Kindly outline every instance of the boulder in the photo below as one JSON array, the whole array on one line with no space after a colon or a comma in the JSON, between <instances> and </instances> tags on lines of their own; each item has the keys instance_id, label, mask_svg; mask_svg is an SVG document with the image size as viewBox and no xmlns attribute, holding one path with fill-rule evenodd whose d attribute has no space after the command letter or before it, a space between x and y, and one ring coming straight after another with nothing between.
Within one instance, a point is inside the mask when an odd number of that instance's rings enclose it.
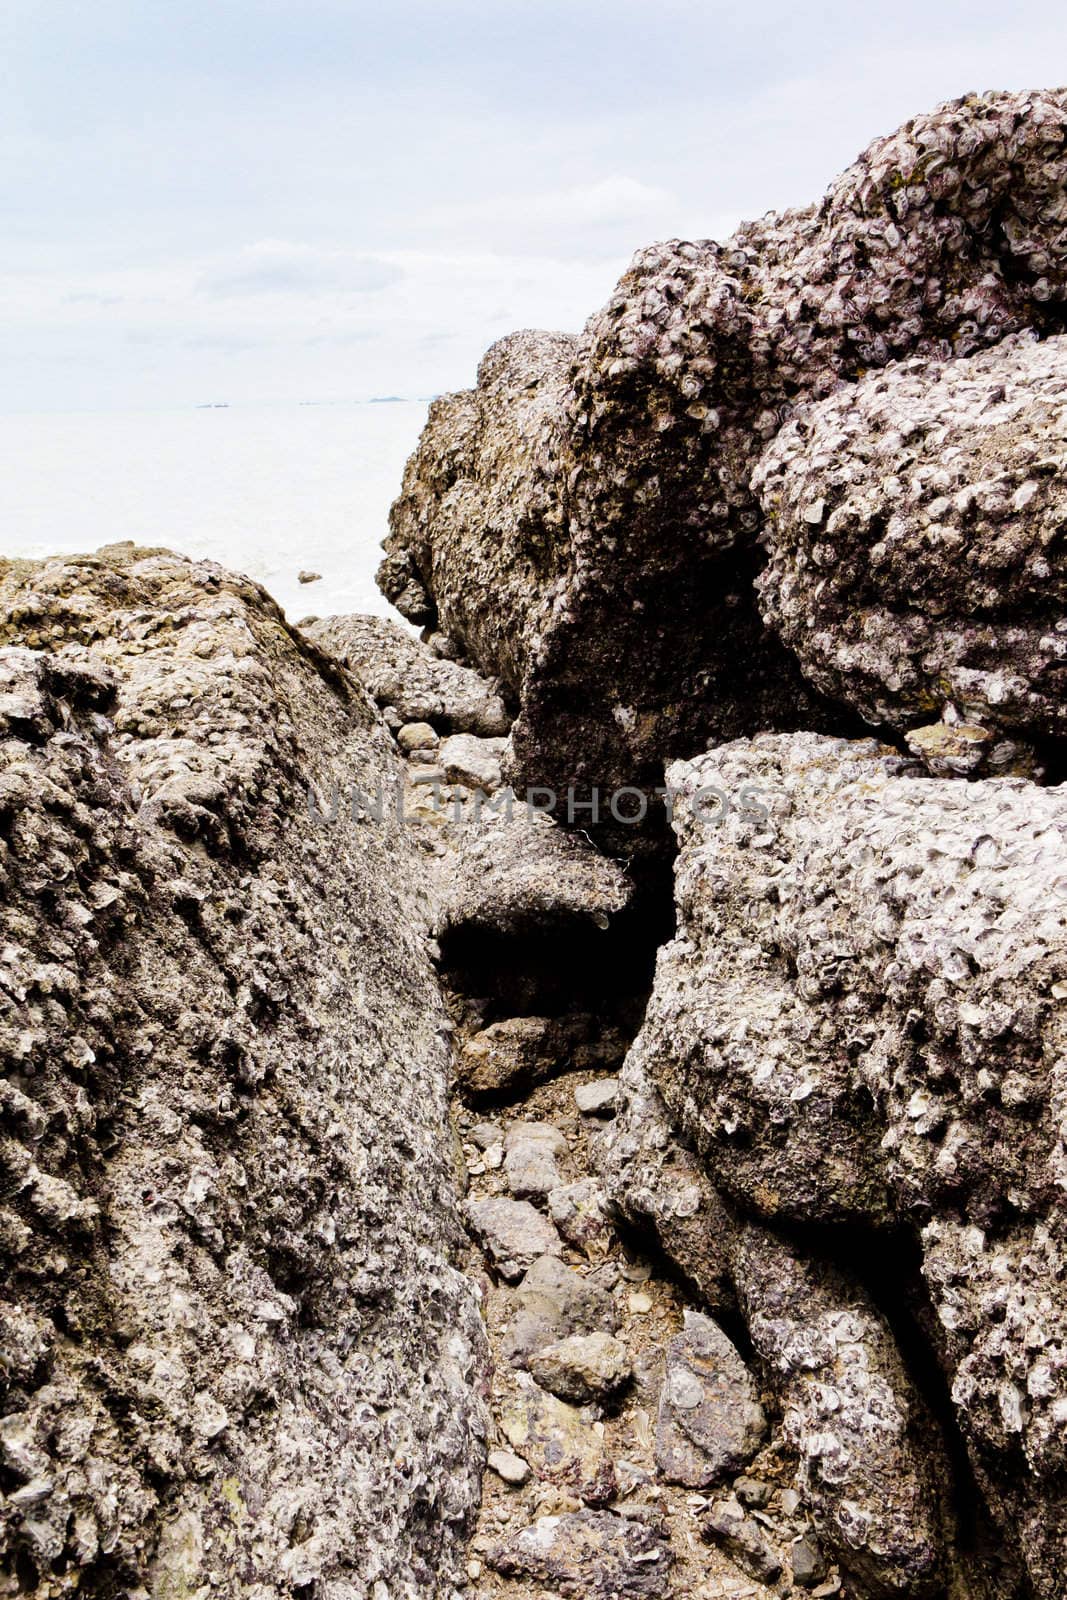
<instances>
[{"instance_id":1,"label":"boulder","mask_svg":"<svg viewBox=\"0 0 1067 1600\"><path fill-rule=\"evenodd\" d=\"M820 205L746 224L726 243L669 241L640 252L605 308L590 320L576 346L553 335L520 334L493 347L482 363L475 391L437 403L393 511L382 588L420 620L437 617L484 671L500 673L520 708L512 739L514 780L554 790L559 814L601 832L614 849L634 853L644 833L610 812L611 796L623 786L643 789L652 821L663 758L766 729L851 730L856 724L805 683L791 654L762 622L752 588L766 559L758 541L763 520L750 480L760 455L797 408L898 359L967 357L1025 329L1052 335L1065 329L1067 90L969 96L942 106L873 144L831 187ZM567 798L588 804L590 787L601 789L599 821L587 810L575 819Z\"/></svg>"},{"instance_id":2,"label":"boulder","mask_svg":"<svg viewBox=\"0 0 1067 1600\"><path fill-rule=\"evenodd\" d=\"M808 679L874 724L919 731L946 712L962 726L910 743L915 754L944 763L953 756L964 772L1010 766L1017 757L1011 740L1042 741L1067 735L1067 581L1061 549L1067 517L1067 335L1044 340L1020 334L980 354L946 362L909 360L872 373L807 410L783 429L762 459L754 478L765 516L769 562L757 584L764 617L799 659ZM954 732L957 751L945 751L945 738Z\"/></svg>"},{"instance_id":3,"label":"boulder","mask_svg":"<svg viewBox=\"0 0 1067 1600\"><path fill-rule=\"evenodd\" d=\"M485 1381L486 1349L471 1286L452 1265L462 1241L446 1144L448 1039L406 840L396 829L316 818L307 791L392 767L391 742L362 693L295 633L259 587L208 563L125 546L39 563L0 563L0 1092L6 1174L0 1211L0 1593L222 1593L268 1600L312 1587L339 1597L363 1593L368 1583L444 1597L461 1578L464 1533L477 1508L485 1423L474 1390Z\"/></svg>"},{"instance_id":4,"label":"boulder","mask_svg":"<svg viewBox=\"0 0 1067 1600\"><path fill-rule=\"evenodd\" d=\"M681 851L677 871L678 936L661 952L653 997L623 1077L638 1069L660 1092L670 1118L707 1162L725 1196L747 1216L839 1233L856 1261L856 1229L866 1230L874 1263L888 1264L890 1228L910 1235L930 1303L921 1336L942 1368L973 1471L1007 1546L1039 1596L1056 1594L1067 1536L1060 1415L1067 1405L1058 1341L1067 1334L1059 1077L1067 1034L1067 804L1062 793L1014 777L961 782L923 777L909 761L874 744L795 734L740 741L670 771ZM759 807L701 820L700 790L735 794L745 784L760 792ZM879 1337L858 1363L889 1376L888 1341ZM748 1261L731 1275L743 1303L755 1279ZM820 1316L810 1284L793 1296L806 1319ZM896 1519L918 1530L919 1487ZM911 1403L897 1388L896 1415L906 1419ZM871 1449L871 1470L890 1479Z\"/></svg>"}]
</instances>

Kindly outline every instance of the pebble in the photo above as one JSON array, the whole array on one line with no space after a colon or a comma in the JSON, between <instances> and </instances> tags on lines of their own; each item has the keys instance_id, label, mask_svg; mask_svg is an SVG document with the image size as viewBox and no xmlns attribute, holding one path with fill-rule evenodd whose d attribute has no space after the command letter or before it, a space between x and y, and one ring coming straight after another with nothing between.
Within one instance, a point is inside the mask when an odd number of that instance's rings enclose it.
<instances>
[{"instance_id":1,"label":"pebble","mask_svg":"<svg viewBox=\"0 0 1067 1600\"><path fill-rule=\"evenodd\" d=\"M562 1174L558 1158L567 1152L566 1140L557 1128L549 1123L515 1123L509 1128L505 1141L505 1168L509 1189L516 1198L545 1200L550 1193L561 1186Z\"/></svg>"},{"instance_id":2,"label":"pebble","mask_svg":"<svg viewBox=\"0 0 1067 1600\"><path fill-rule=\"evenodd\" d=\"M585 1115L609 1116L614 1114L618 1096L619 1082L618 1077L609 1077L575 1087L574 1098L579 1111Z\"/></svg>"},{"instance_id":3,"label":"pebble","mask_svg":"<svg viewBox=\"0 0 1067 1600\"><path fill-rule=\"evenodd\" d=\"M470 1143L483 1150L503 1143L503 1133L501 1128L498 1124L490 1122L478 1123L471 1128L468 1137Z\"/></svg>"},{"instance_id":4,"label":"pebble","mask_svg":"<svg viewBox=\"0 0 1067 1600\"><path fill-rule=\"evenodd\" d=\"M526 1461L511 1451L500 1449L490 1451L486 1462L493 1472L509 1485L521 1486L530 1478L530 1468Z\"/></svg>"},{"instance_id":5,"label":"pebble","mask_svg":"<svg viewBox=\"0 0 1067 1600\"><path fill-rule=\"evenodd\" d=\"M628 1299L629 1309L633 1315L645 1315L652 1310L653 1302L651 1297L644 1291L631 1292Z\"/></svg>"},{"instance_id":6,"label":"pebble","mask_svg":"<svg viewBox=\"0 0 1067 1600\"><path fill-rule=\"evenodd\" d=\"M316 572L307 570L301 570L298 574L298 582L302 585L307 585L321 580L322 575Z\"/></svg>"},{"instance_id":7,"label":"pebble","mask_svg":"<svg viewBox=\"0 0 1067 1600\"><path fill-rule=\"evenodd\" d=\"M615 1394L632 1379L633 1369L628 1350L616 1339L605 1331L584 1335L573 1335L538 1351L528 1360L528 1369L541 1386L561 1398L581 1404L606 1399Z\"/></svg>"}]
</instances>

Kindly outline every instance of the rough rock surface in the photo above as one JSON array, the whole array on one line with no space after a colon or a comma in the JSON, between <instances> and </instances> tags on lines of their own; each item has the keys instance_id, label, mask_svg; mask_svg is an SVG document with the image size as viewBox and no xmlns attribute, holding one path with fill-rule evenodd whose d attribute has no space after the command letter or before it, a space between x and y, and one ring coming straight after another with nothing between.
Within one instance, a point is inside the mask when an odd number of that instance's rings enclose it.
<instances>
[{"instance_id":1,"label":"rough rock surface","mask_svg":"<svg viewBox=\"0 0 1067 1600\"><path fill-rule=\"evenodd\" d=\"M685 1316L683 1331L669 1342L656 1427L656 1461L666 1480L695 1488L706 1487L740 1471L756 1453L768 1428L754 1382L736 1348L711 1318L690 1310Z\"/></svg>"},{"instance_id":2,"label":"rough rock surface","mask_svg":"<svg viewBox=\"0 0 1067 1600\"><path fill-rule=\"evenodd\" d=\"M796 734L739 742L670 772L679 792L678 937L661 952L655 992L632 1058L663 1095L670 1115L707 1160L717 1182L746 1213L800 1224L905 1225L918 1245L932 1314L926 1331L943 1366L977 1481L1038 1594L1056 1595L1067 1534L1061 1416L1067 1407L1062 1346L1067 1336L1062 1198L1063 1135L1060 1081L1067 1025L1067 811L1062 792L1010 778L961 783L923 778L878 746ZM766 816L733 812L717 826L698 821L684 798L709 783L729 791L745 781L763 789ZM748 1271L735 1274L742 1295Z\"/></svg>"},{"instance_id":3,"label":"rough rock surface","mask_svg":"<svg viewBox=\"0 0 1067 1600\"><path fill-rule=\"evenodd\" d=\"M539 1385L560 1398L580 1404L609 1399L631 1379L633 1372L631 1360L625 1346L605 1331L584 1335L573 1335L537 1351L529 1360L528 1369Z\"/></svg>"},{"instance_id":4,"label":"rough rock surface","mask_svg":"<svg viewBox=\"0 0 1067 1600\"><path fill-rule=\"evenodd\" d=\"M486 1249L500 1274L509 1281L517 1281L536 1260L547 1254L559 1254L563 1247L554 1227L529 1201L500 1198L469 1202L466 1209L471 1227Z\"/></svg>"},{"instance_id":5,"label":"rough rock surface","mask_svg":"<svg viewBox=\"0 0 1067 1600\"><path fill-rule=\"evenodd\" d=\"M750 483L758 457L799 403L823 397L897 358L964 358L1026 328L1044 335L1064 330L1067 287L1067 91L969 96L938 108L874 143L831 187L821 205L744 225L728 242L668 243L642 251L574 348L554 336L516 335L488 352L475 391L438 402L394 510L381 583L402 606L417 591L417 617L438 616L483 669L501 673L520 702L513 740L515 774L525 783L548 783L563 797L568 786L655 785L662 758L761 729L844 727L804 685L789 654L764 630L751 588L763 561L757 542L762 517ZM633 849L638 832L605 819L606 830L622 849Z\"/></svg>"},{"instance_id":6,"label":"rough rock surface","mask_svg":"<svg viewBox=\"0 0 1067 1600\"><path fill-rule=\"evenodd\" d=\"M543 1391L532 1379L520 1373L517 1391L500 1410L499 1425L510 1446L527 1461L541 1479L568 1487L589 1505L604 1505L616 1497L617 1487L614 1466L599 1436L577 1408Z\"/></svg>"},{"instance_id":7,"label":"rough rock surface","mask_svg":"<svg viewBox=\"0 0 1067 1600\"><path fill-rule=\"evenodd\" d=\"M604 1511L586 1511L542 1518L490 1553L490 1565L505 1576L529 1578L551 1584L567 1600L655 1600L668 1594L670 1556L666 1543L652 1530Z\"/></svg>"},{"instance_id":8,"label":"rough rock surface","mask_svg":"<svg viewBox=\"0 0 1067 1600\"><path fill-rule=\"evenodd\" d=\"M810 681L875 722L901 729L935 721L947 705L979 729L1042 740L1067 733L1067 577L1063 551L1067 511L1067 335L1040 342L1020 335L974 357L942 363L910 361L871 374L813 407L784 428L763 458L754 479L768 523L769 563L757 586L766 620L797 655Z\"/></svg>"},{"instance_id":9,"label":"rough rock surface","mask_svg":"<svg viewBox=\"0 0 1067 1600\"><path fill-rule=\"evenodd\" d=\"M309 817L306 785L389 765L389 744L366 697L293 632L261 590L211 564L117 546L94 556L0 565L0 1099L4 1174L0 1205L0 1594L104 1596L217 1592L263 1600L314 1591L331 1600L361 1600L372 1587L450 1594L466 1525L477 1504L483 1422L471 1386L482 1381L483 1337L470 1286L449 1262L460 1238L445 1144L447 1036L404 841L382 829L326 828Z\"/></svg>"},{"instance_id":10,"label":"rough rock surface","mask_svg":"<svg viewBox=\"0 0 1067 1600\"><path fill-rule=\"evenodd\" d=\"M506 736L512 719L496 685L471 669L435 654L402 626L387 618L355 614L318 619L302 624L302 631L346 666L357 677L380 708L392 707L406 723L426 722L441 734L467 733L483 737Z\"/></svg>"}]
</instances>

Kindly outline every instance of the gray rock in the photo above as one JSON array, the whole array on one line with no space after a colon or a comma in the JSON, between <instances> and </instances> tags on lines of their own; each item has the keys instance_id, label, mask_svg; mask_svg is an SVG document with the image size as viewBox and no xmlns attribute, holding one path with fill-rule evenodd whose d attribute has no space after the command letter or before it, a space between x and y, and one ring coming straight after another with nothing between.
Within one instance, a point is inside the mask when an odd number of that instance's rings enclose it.
<instances>
[{"instance_id":1,"label":"gray rock","mask_svg":"<svg viewBox=\"0 0 1067 1600\"><path fill-rule=\"evenodd\" d=\"M518 1281L535 1260L546 1254L559 1254L562 1247L559 1237L551 1223L527 1201L502 1198L467 1201L466 1213L472 1229L502 1277L509 1282Z\"/></svg>"},{"instance_id":2,"label":"gray rock","mask_svg":"<svg viewBox=\"0 0 1067 1600\"><path fill-rule=\"evenodd\" d=\"M505 1140L505 1172L511 1193L518 1199L545 1200L551 1191L560 1186L562 1175L559 1163L568 1153L567 1141L554 1125L536 1122L521 1122L510 1125Z\"/></svg>"},{"instance_id":3,"label":"gray rock","mask_svg":"<svg viewBox=\"0 0 1067 1600\"><path fill-rule=\"evenodd\" d=\"M605 1511L586 1511L542 1518L498 1546L487 1556L489 1566L506 1577L523 1578L549 1584L566 1600L664 1600L669 1591L670 1546L661 1534L637 1521L626 1520Z\"/></svg>"},{"instance_id":4,"label":"gray rock","mask_svg":"<svg viewBox=\"0 0 1067 1600\"><path fill-rule=\"evenodd\" d=\"M770 1484L762 1480L743 1475L734 1480L733 1491L735 1496L741 1504L748 1508L763 1509L770 1501L772 1492Z\"/></svg>"},{"instance_id":5,"label":"gray rock","mask_svg":"<svg viewBox=\"0 0 1067 1600\"><path fill-rule=\"evenodd\" d=\"M498 1449L489 1452L487 1459L487 1466L505 1482L514 1487L520 1487L527 1482L530 1476L530 1468L527 1462L509 1450Z\"/></svg>"},{"instance_id":6,"label":"gray rock","mask_svg":"<svg viewBox=\"0 0 1067 1600\"><path fill-rule=\"evenodd\" d=\"M580 1404L608 1400L617 1394L633 1377L633 1369L628 1349L609 1333L599 1331L590 1334L570 1336L556 1343L547 1345L530 1356L527 1368L539 1384L557 1397Z\"/></svg>"},{"instance_id":7,"label":"gray rock","mask_svg":"<svg viewBox=\"0 0 1067 1600\"><path fill-rule=\"evenodd\" d=\"M1045 1181L1059 1136L1052 1066L1060 1054L1065 928L1058 885L1067 882L1067 813L1063 793L1017 779L933 780L875 744L798 736L760 736L669 771L679 792L678 937L661 952L655 991L631 1058L653 1082L728 1194L750 1214L805 1223L895 1224L913 1232L934 1314L925 1330L944 1372L971 1461L1007 1549L1040 1595L1053 1595L1067 1538L1067 1509L1060 1486L1056 1407L1067 1403L1060 1364L1048 1351L1067 1322L1059 1199ZM706 784L734 793L746 783L762 791L762 814L737 811L717 827L693 816L685 800ZM924 1524L916 1520L900 1559L923 1561ZM905 1418L910 1405L906 1390L885 1401L890 1417ZM894 1512L892 1496L883 1509L901 1527L914 1515ZM870 1458L884 1484L891 1474L876 1451ZM752 1280L748 1265L734 1277L743 1294ZM923 1493L901 1481L917 1513ZM893 1370L888 1358L877 1362L882 1383ZM923 1470L946 1480L935 1456Z\"/></svg>"},{"instance_id":8,"label":"gray rock","mask_svg":"<svg viewBox=\"0 0 1067 1600\"><path fill-rule=\"evenodd\" d=\"M619 1082L617 1077L610 1077L577 1086L575 1090L575 1102L582 1115L609 1116L614 1114L618 1098Z\"/></svg>"},{"instance_id":9,"label":"gray rock","mask_svg":"<svg viewBox=\"0 0 1067 1600\"><path fill-rule=\"evenodd\" d=\"M502 1145L504 1136L501 1124L492 1122L482 1122L471 1127L467 1136L470 1142L478 1148L483 1151L498 1145Z\"/></svg>"},{"instance_id":10,"label":"gray rock","mask_svg":"<svg viewBox=\"0 0 1067 1600\"><path fill-rule=\"evenodd\" d=\"M752 589L762 564L760 509L749 484L757 459L797 408L898 359L967 357L1021 330L1063 332L1067 272L1062 203L1067 91L969 96L939 107L871 145L831 187L821 204L744 225L725 243L672 241L642 250L576 344L560 336L522 333L494 345L482 361L475 390L436 402L393 512L380 581L386 593L418 620L437 619L483 669L500 673L521 708L513 733L512 780L556 789L657 785L663 756L768 728L841 728L841 718L804 683L793 658L761 621ZM606 817L602 825L613 847L633 851L642 833Z\"/></svg>"},{"instance_id":11,"label":"gray rock","mask_svg":"<svg viewBox=\"0 0 1067 1600\"><path fill-rule=\"evenodd\" d=\"M611 1205L630 1223L651 1229L663 1250L698 1289L707 1307L714 1311L734 1306L728 1244L732 1221L697 1155L673 1126L664 1103L645 1073L640 1049L631 1050L621 1073L617 1116L591 1146L592 1159Z\"/></svg>"},{"instance_id":12,"label":"gray rock","mask_svg":"<svg viewBox=\"0 0 1067 1600\"><path fill-rule=\"evenodd\" d=\"M427 721L441 733L469 733L484 737L506 736L512 721L496 682L440 656L391 619L374 616L354 615L317 619L302 629L315 643L345 664L380 707L393 706L407 722Z\"/></svg>"},{"instance_id":13,"label":"gray rock","mask_svg":"<svg viewBox=\"0 0 1067 1600\"><path fill-rule=\"evenodd\" d=\"M782 1563L779 1555L765 1536L759 1524L752 1518L747 1516L735 1499L717 1501L705 1515L701 1524L702 1534L706 1540L719 1544L735 1563L761 1583L774 1585L781 1575Z\"/></svg>"},{"instance_id":14,"label":"gray rock","mask_svg":"<svg viewBox=\"0 0 1067 1600\"><path fill-rule=\"evenodd\" d=\"M668 1481L694 1488L707 1487L737 1472L756 1454L766 1434L767 1425L755 1385L736 1349L712 1319L687 1309L682 1333L670 1340L656 1423L655 1455L659 1470Z\"/></svg>"},{"instance_id":15,"label":"gray rock","mask_svg":"<svg viewBox=\"0 0 1067 1600\"><path fill-rule=\"evenodd\" d=\"M609 1292L550 1254L533 1263L516 1291L518 1313L506 1330L502 1342L502 1354L512 1365L523 1366L534 1352L569 1335L592 1333L598 1331L615 1332L618 1326L618 1311Z\"/></svg>"},{"instance_id":16,"label":"gray rock","mask_svg":"<svg viewBox=\"0 0 1067 1600\"><path fill-rule=\"evenodd\" d=\"M584 1179L553 1189L548 1196L548 1213L565 1241L594 1260L603 1259L614 1241L615 1235L602 1186L594 1179Z\"/></svg>"},{"instance_id":17,"label":"gray rock","mask_svg":"<svg viewBox=\"0 0 1067 1600\"><path fill-rule=\"evenodd\" d=\"M570 1489L589 1505L609 1504L618 1490L613 1465L603 1442L578 1409L541 1390L529 1377L520 1373L517 1390L504 1399L497 1419L502 1433L514 1450L523 1456L541 1480Z\"/></svg>"},{"instance_id":18,"label":"gray rock","mask_svg":"<svg viewBox=\"0 0 1067 1600\"><path fill-rule=\"evenodd\" d=\"M404 754L414 756L419 752L434 751L438 745L438 735L430 724L423 722L405 723L397 732L397 743Z\"/></svg>"},{"instance_id":19,"label":"gray rock","mask_svg":"<svg viewBox=\"0 0 1067 1600\"><path fill-rule=\"evenodd\" d=\"M469 734L454 734L444 740L440 747L439 756L449 781L466 785L470 788L490 792L500 787L502 781L501 768L501 757L507 742L501 739L479 738Z\"/></svg>"},{"instance_id":20,"label":"gray rock","mask_svg":"<svg viewBox=\"0 0 1067 1600\"><path fill-rule=\"evenodd\" d=\"M1067 633L1057 626L1067 607L1067 578L1052 552L1067 511L1067 336L1039 342L1022 334L976 356L948 362L910 361L870 375L823 401L782 430L753 478L766 516L770 561L758 585L764 616L800 659L808 679L873 722L904 730L931 723L931 707L949 707L970 730L969 747L949 755L947 729L930 755L942 774L976 771L993 753L993 734L1042 739L1067 734ZM816 524L806 513L814 503L823 510ZM927 758L930 738L911 745Z\"/></svg>"},{"instance_id":21,"label":"gray rock","mask_svg":"<svg viewBox=\"0 0 1067 1600\"><path fill-rule=\"evenodd\" d=\"M209 1575L220 1592L281 1599L307 1584L338 1595L358 1592L371 1572L390 1590L451 1595L477 1503L484 1421L474 1390L486 1381L486 1348L470 1285L451 1264L461 1240L446 1139L447 1022L428 955L414 857L397 829L313 821L306 791L396 767L393 745L362 694L292 631L259 586L213 565L129 545L40 563L0 562L0 1103L6 1135L0 1230L0 1431L5 1509L0 1515L0 1591L43 1594L194 1593Z\"/></svg>"},{"instance_id":22,"label":"gray rock","mask_svg":"<svg viewBox=\"0 0 1067 1600\"><path fill-rule=\"evenodd\" d=\"M806 1588L812 1588L820 1584L826 1575L827 1569L826 1562L816 1541L809 1535L803 1535L792 1542L789 1550L791 1575L794 1584Z\"/></svg>"}]
</instances>

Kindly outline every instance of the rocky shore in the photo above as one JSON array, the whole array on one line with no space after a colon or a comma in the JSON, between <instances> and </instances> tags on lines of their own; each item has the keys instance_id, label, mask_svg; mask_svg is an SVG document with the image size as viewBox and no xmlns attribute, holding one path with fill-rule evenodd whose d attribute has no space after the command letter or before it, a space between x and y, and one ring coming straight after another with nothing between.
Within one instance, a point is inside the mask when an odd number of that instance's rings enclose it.
<instances>
[{"instance_id":1,"label":"rocky shore","mask_svg":"<svg viewBox=\"0 0 1067 1600\"><path fill-rule=\"evenodd\" d=\"M381 586L422 634L380 618L335 616L291 627L262 589L211 564L129 545L0 571L0 1594L95 1600L459 1600L831 1597L870 1600L1065 1600L1067 1555L1067 1008L1067 608L1067 91L968 96L879 139L813 208L745 226L728 242L672 242L645 249L580 337L522 332L492 347L470 392L437 400L393 512Z\"/></svg>"}]
</instances>

